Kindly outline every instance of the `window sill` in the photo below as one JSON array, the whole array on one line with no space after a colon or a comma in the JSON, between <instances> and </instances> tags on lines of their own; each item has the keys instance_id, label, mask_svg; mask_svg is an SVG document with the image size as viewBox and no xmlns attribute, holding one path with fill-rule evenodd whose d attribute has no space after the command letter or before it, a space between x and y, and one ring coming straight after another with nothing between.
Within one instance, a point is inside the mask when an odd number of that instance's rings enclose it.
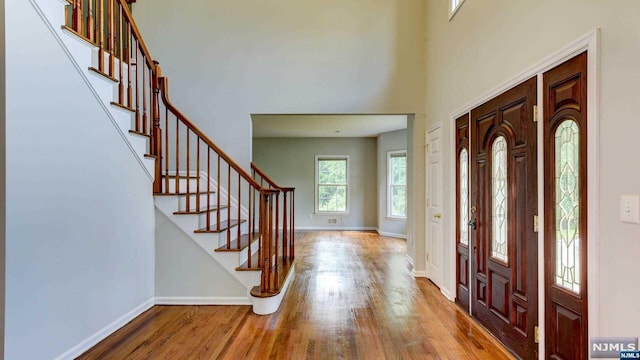
<instances>
[{"instance_id":1,"label":"window sill","mask_svg":"<svg viewBox=\"0 0 640 360\"><path fill-rule=\"evenodd\" d=\"M388 220L395 221L407 221L407 218L405 217L386 216L385 218Z\"/></svg>"}]
</instances>

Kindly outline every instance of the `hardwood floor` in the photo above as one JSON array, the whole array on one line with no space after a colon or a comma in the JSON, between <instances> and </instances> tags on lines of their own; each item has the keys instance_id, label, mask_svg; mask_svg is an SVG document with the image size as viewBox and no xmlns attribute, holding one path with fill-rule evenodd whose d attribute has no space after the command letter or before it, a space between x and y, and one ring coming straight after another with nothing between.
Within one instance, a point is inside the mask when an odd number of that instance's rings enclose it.
<instances>
[{"instance_id":1,"label":"hardwood floor","mask_svg":"<svg viewBox=\"0 0 640 360\"><path fill-rule=\"evenodd\" d=\"M366 232L313 232L297 234L295 278L278 312L267 316L254 315L249 306L155 306L82 355L79 359L509 359L513 358L463 312L443 297L436 286L425 279L413 279L406 255L406 241Z\"/></svg>"}]
</instances>

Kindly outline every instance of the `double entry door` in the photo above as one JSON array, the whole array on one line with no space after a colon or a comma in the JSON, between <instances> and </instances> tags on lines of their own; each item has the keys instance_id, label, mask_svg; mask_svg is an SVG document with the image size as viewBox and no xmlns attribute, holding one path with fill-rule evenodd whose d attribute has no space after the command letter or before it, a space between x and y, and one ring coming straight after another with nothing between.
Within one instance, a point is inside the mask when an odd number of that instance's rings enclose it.
<instances>
[{"instance_id":1,"label":"double entry door","mask_svg":"<svg viewBox=\"0 0 640 360\"><path fill-rule=\"evenodd\" d=\"M536 119L537 77L533 77L478 107L456 120L457 252L457 302L518 356L525 359L536 359L538 355L537 339L538 303L538 223L537 124ZM544 208L544 265L545 311L545 352L548 359L586 359L588 334L587 277L587 101L587 53L582 53L542 74L542 148Z\"/></svg>"},{"instance_id":2,"label":"double entry door","mask_svg":"<svg viewBox=\"0 0 640 360\"><path fill-rule=\"evenodd\" d=\"M528 359L537 358L537 348L535 332L538 316L538 289L537 272L538 250L535 217L537 213L537 142L534 109L537 99L537 81L534 77L478 107L457 120L458 187L457 266L458 285L457 302L465 308L470 308L471 314L475 318L518 356Z\"/></svg>"}]
</instances>

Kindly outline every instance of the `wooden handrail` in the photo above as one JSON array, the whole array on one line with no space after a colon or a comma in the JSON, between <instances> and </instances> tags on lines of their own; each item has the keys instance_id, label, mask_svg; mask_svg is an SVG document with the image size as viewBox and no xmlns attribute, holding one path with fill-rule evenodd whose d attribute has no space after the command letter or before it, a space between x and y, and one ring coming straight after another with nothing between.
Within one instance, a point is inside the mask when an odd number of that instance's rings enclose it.
<instances>
[{"instance_id":1,"label":"wooden handrail","mask_svg":"<svg viewBox=\"0 0 640 360\"><path fill-rule=\"evenodd\" d=\"M227 154L221 149L205 134L198 128L180 111L172 104L168 96L168 79L165 77L160 77L159 80L162 99L166 107L177 116L179 120L191 130L194 134L198 136L223 159L250 184L257 189L261 189L261 191L265 191L266 193L273 192L272 189L264 188L259 184L241 167Z\"/></svg>"},{"instance_id":2,"label":"wooden handrail","mask_svg":"<svg viewBox=\"0 0 640 360\"><path fill-rule=\"evenodd\" d=\"M139 45L149 66L155 69L156 65L153 63L153 59L141 35L141 33L137 26L129 9L125 0L115 0L119 1L124 11L123 12L126 19L129 23L133 32L138 40Z\"/></svg>"}]
</instances>

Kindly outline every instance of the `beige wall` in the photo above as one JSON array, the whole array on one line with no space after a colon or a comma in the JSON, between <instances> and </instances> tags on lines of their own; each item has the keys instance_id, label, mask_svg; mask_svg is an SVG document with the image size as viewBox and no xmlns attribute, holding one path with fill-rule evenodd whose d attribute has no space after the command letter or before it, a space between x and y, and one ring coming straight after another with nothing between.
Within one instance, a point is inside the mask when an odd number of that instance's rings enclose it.
<instances>
[{"instance_id":1,"label":"beige wall","mask_svg":"<svg viewBox=\"0 0 640 360\"><path fill-rule=\"evenodd\" d=\"M376 138L255 138L253 145L253 160L256 165L272 177L279 185L295 187L295 220L297 229L364 229L375 230L377 226L377 207L378 195L376 191L377 165ZM349 155L349 173L348 206L349 210L347 214L315 214L315 155ZM328 218L336 218L338 223L334 225L328 223Z\"/></svg>"},{"instance_id":2,"label":"beige wall","mask_svg":"<svg viewBox=\"0 0 640 360\"><path fill-rule=\"evenodd\" d=\"M594 309L599 315L600 323L591 325L603 336L640 336L640 308L636 305L640 291L630 279L640 273L640 226L619 223L619 198L621 194L640 194L640 168L633 153L640 127L636 105L640 97L640 20L640 2L636 0L574 0L570 1L534 0L508 1L504 0L466 1L452 21L448 21L447 1L427 1L426 60L427 76L426 123L416 123L415 138L417 184L424 184L424 158L418 150L423 143L424 128L438 121L447 124L453 112L578 38L597 27L601 27L600 66L600 108L598 129L599 145L598 198L592 202L599 201L598 236L600 247L596 251L599 274L595 280L599 282L598 308ZM424 238L423 228L417 226L417 242ZM424 209L417 207L416 219L424 219ZM423 263L423 249L419 249L417 263ZM446 261L454 261L453 254L444 253ZM417 191L424 191L424 186L417 185ZM446 143L444 148L451 149L453 144ZM452 234L445 234L445 239L453 238ZM444 192L448 201L449 188ZM420 193L415 196L420 199L425 193ZM444 174L450 174L447 166Z\"/></svg>"},{"instance_id":3,"label":"beige wall","mask_svg":"<svg viewBox=\"0 0 640 360\"><path fill-rule=\"evenodd\" d=\"M152 54L160 63L165 74L169 77L173 102L226 151L243 165L248 166L250 158L250 113L415 113L422 114L424 110L424 0L333 0L321 1L307 0L247 1L225 0L192 0L188 1L154 0L136 2L133 13Z\"/></svg>"}]
</instances>

